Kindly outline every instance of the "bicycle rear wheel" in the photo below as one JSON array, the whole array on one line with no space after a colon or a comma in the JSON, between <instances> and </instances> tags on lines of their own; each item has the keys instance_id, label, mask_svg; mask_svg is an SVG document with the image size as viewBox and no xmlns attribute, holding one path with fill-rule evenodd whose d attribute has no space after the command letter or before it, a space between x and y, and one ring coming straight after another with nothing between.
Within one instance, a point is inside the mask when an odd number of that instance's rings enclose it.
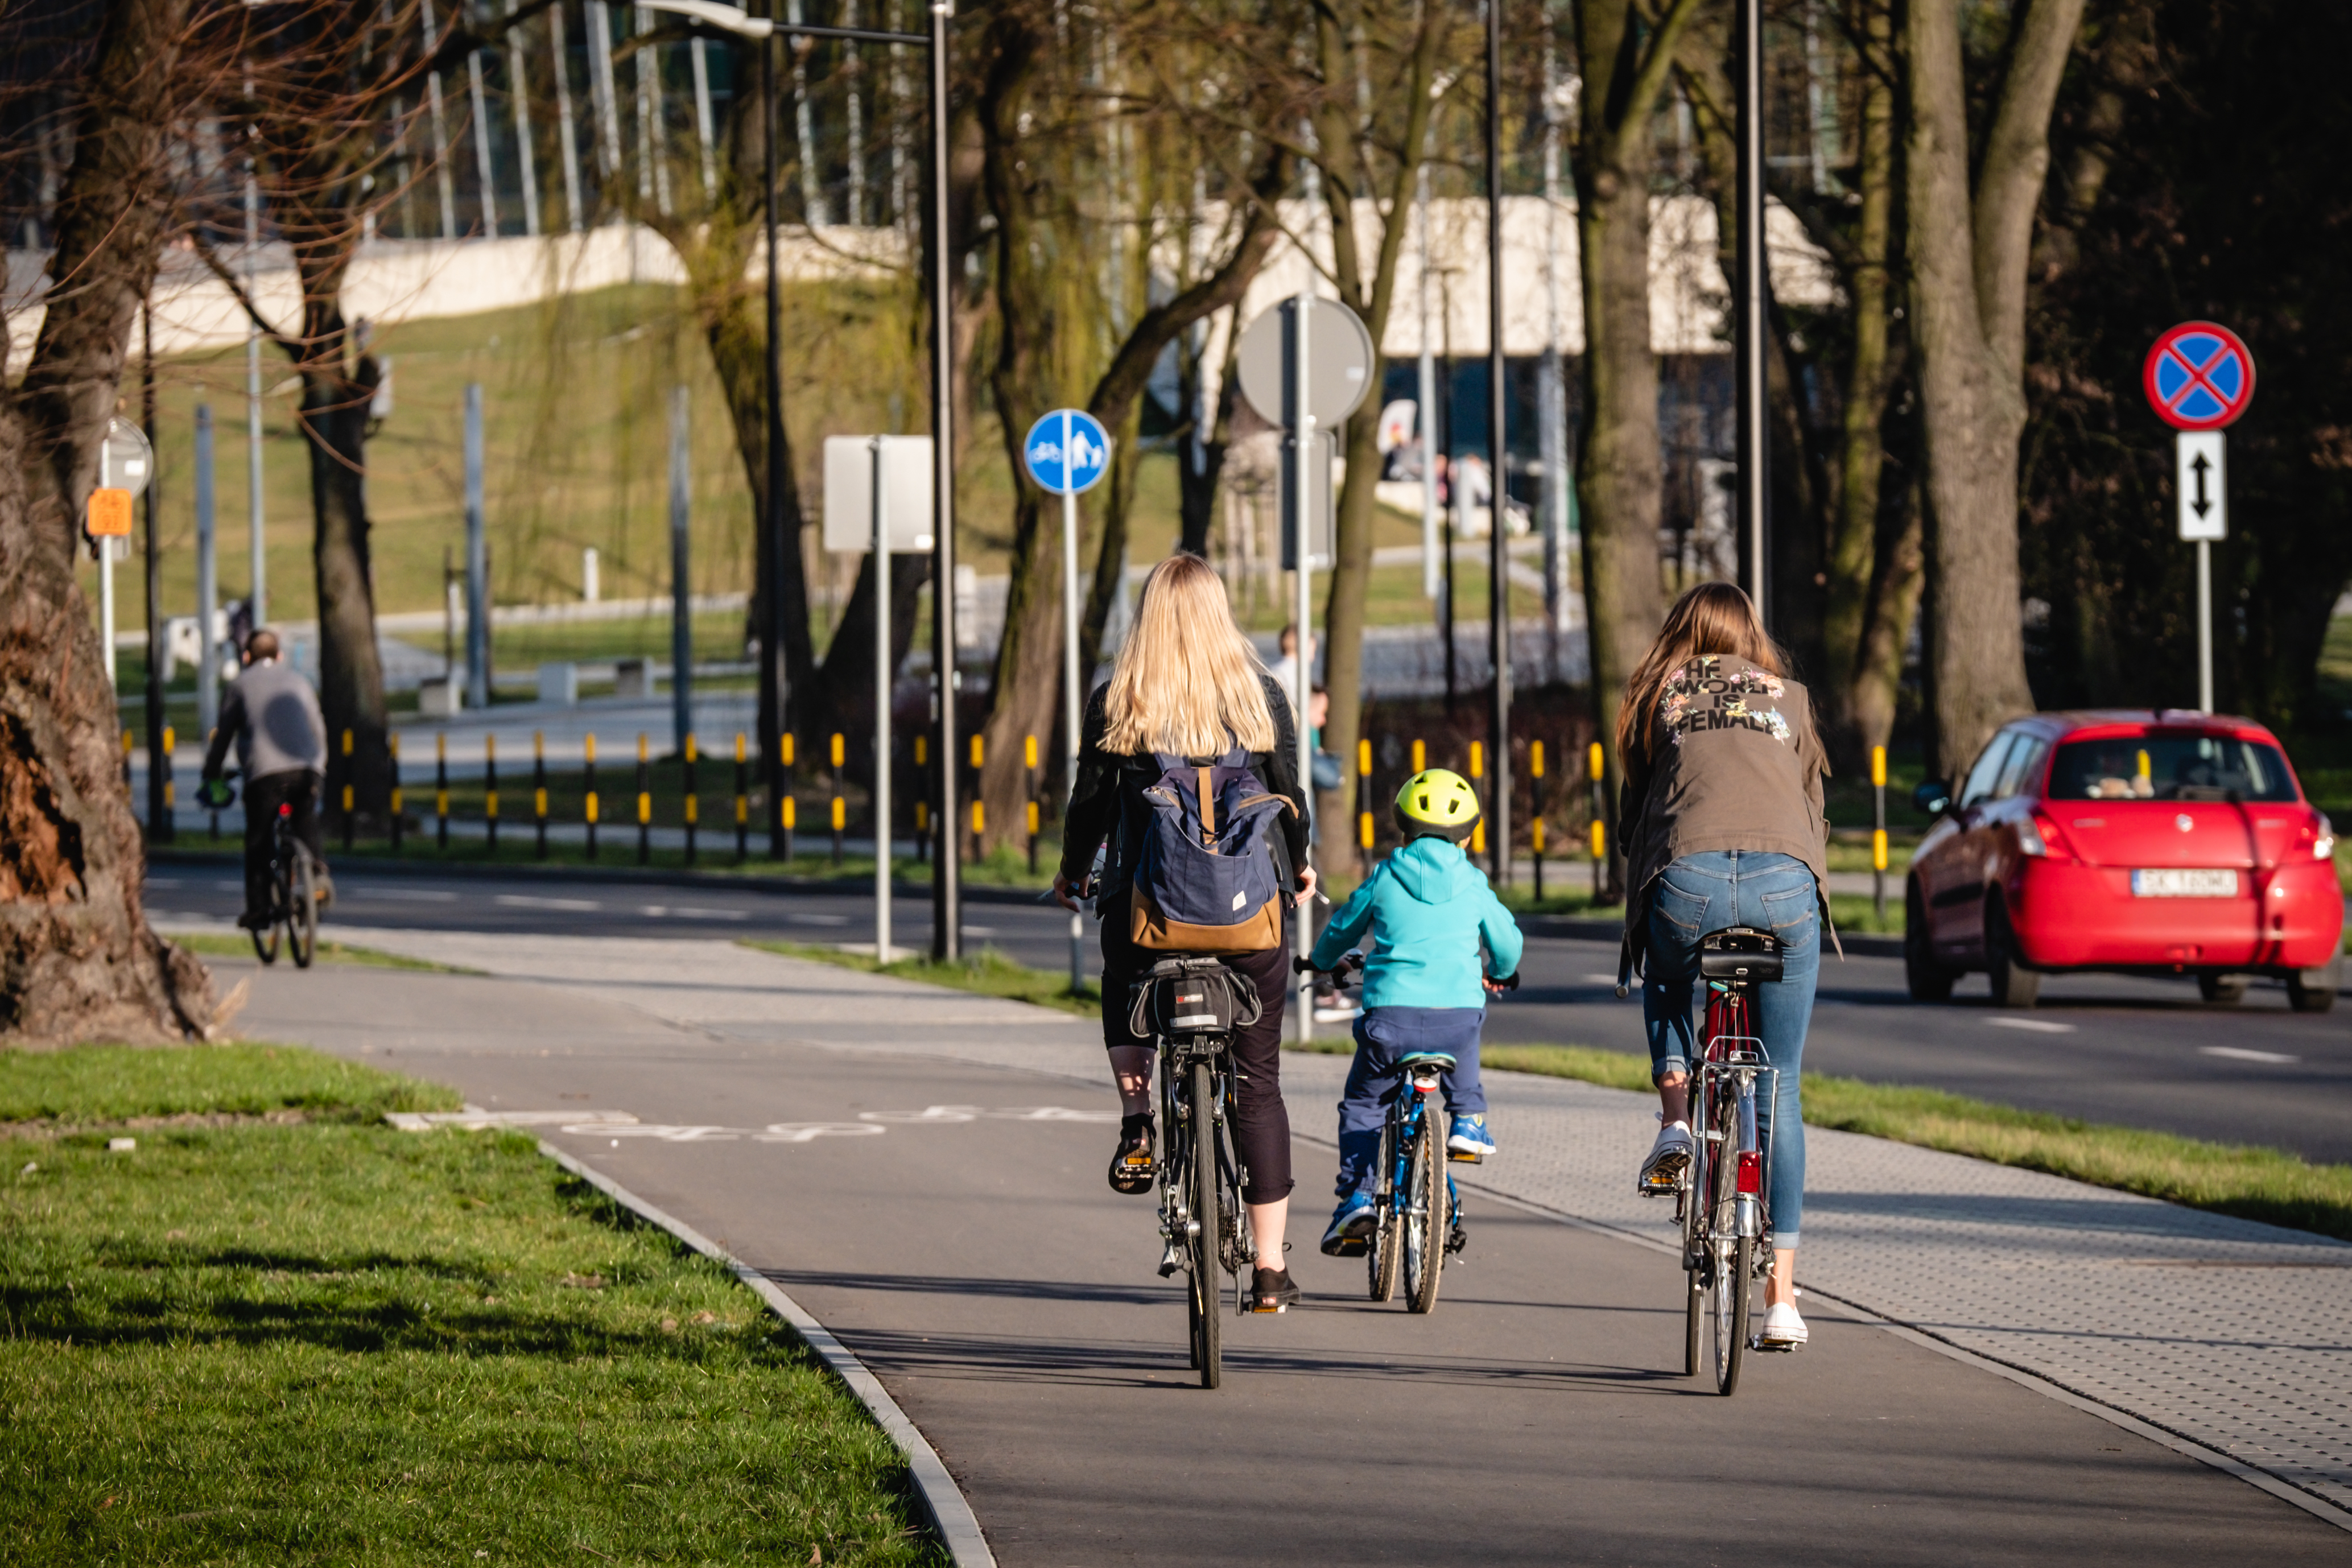
<instances>
[{"instance_id":1,"label":"bicycle rear wheel","mask_svg":"<svg viewBox=\"0 0 2352 1568\"><path fill-rule=\"evenodd\" d=\"M279 926L273 914L272 920L261 928L248 928L248 934L257 958L264 965L273 965L278 953L280 934Z\"/></svg>"},{"instance_id":2,"label":"bicycle rear wheel","mask_svg":"<svg viewBox=\"0 0 2352 1568\"><path fill-rule=\"evenodd\" d=\"M1391 1120L1383 1129L1379 1153L1376 1223L1368 1248L1369 1296L1373 1301L1385 1302L1394 1299L1399 1275L1400 1226L1394 1198L1396 1123Z\"/></svg>"},{"instance_id":3,"label":"bicycle rear wheel","mask_svg":"<svg viewBox=\"0 0 2352 1568\"><path fill-rule=\"evenodd\" d=\"M1703 1263L1706 1206L1700 1200L1701 1184L1709 1170L1705 1161L1706 1143L1700 1140L1698 1149L1685 1173L1685 1189L1683 1194L1683 1255L1685 1269L1685 1320L1684 1376L1696 1377L1701 1370L1704 1331L1708 1299L1706 1286L1706 1273Z\"/></svg>"},{"instance_id":4,"label":"bicycle rear wheel","mask_svg":"<svg viewBox=\"0 0 2352 1568\"><path fill-rule=\"evenodd\" d=\"M318 918L314 862L307 853L297 852L288 889L287 929L293 959L298 968L306 969L311 965L315 954Z\"/></svg>"},{"instance_id":5,"label":"bicycle rear wheel","mask_svg":"<svg viewBox=\"0 0 2352 1568\"><path fill-rule=\"evenodd\" d=\"M1216 1276L1222 1225L1218 1175L1214 1078L1208 1062L1196 1059L1189 1067L1191 1197L1194 1226L1187 1252L1192 1282L1189 1301L1197 1363L1202 1388L1215 1389L1222 1384L1220 1295Z\"/></svg>"},{"instance_id":6,"label":"bicycle rear wheel","mask_svg":"<svg viewBox=\"0 0 2352 1568\"><path fill-rule=\"evenodd\" d=\"M1450 1191L1446 1179L1445 1156L1434 1116L1424 1108L1412 1142L1409 1160L1410 1176L1409 1205L1403 1226L1403 1264L1409 1310L1418 1314L1431 1313L1436 1303L1451 1217Z\"/></svg>"}]
</instances>

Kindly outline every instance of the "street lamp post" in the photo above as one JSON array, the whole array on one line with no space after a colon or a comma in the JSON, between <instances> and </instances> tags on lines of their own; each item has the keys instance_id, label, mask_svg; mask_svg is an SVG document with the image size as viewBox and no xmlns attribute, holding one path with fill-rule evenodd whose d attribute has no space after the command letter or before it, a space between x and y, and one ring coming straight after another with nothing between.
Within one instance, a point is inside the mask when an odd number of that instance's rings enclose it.
<instances>
[{"instance_id":1,"label":"street lamp post","mask_svg":"<svg viewBox=\"0 0 2352 1568\"><path fill-rule=\"evenodd\" d=\"M1486 152L1488 196L1490 497L1490 652L1493 668L1491 723L1494 782L1486 806L1494 880L1498 888L1508 884L1511 875L1511 766L1510 732L1511 686L1507 517L1507 374L1504 336L1504 263L1500 115L1502 0L1486 0Z\"/></svg>"},{"instance_id":2,"label":"street lamp post","mask_svg":"<svg viewBox=\"0 0 2352 1568\"><path fill-rule=\"evenodd\" d=\"M933 637L939 728L931 799L936 802L939 852L934 856L934 957L960 957L960 884L957 843L953 498L951 280L949 268L948 121L948 25L953 15L952 0L929 0L929 30L925 34L782 22L713 0L640 0L646 8L670 12L761 45L763 115L763 204L766 253L768 513L760 542L761 661L760 696L762 755L774 855L782 856L785 832L782 812L786 780L780 742L784 717L781 586L785 550L798 544L783 538L783 427L781 408L781 317L776 205L778 96L772 42L785 36L919 46L930 51L929 110L932 130L931 293L934 422Z\"/></svg>"}]
</instances>

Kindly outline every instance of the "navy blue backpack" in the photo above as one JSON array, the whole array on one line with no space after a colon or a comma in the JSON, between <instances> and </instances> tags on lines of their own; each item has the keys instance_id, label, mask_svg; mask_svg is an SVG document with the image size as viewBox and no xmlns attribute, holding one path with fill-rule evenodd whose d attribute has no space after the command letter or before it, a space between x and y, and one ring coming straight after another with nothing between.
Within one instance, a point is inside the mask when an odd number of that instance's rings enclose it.
<instances>
[{"instance_id":1,"label":"navy blue backpack","mask_svg":"<svg viewBox=\"0 0 2352 1568\"><path fill-rule=\"evenodd\" d=\"M1281 899L1285 891L1279 825L1282 814L1296 810L1293 801L1269 791L1246 765L1247 752L1237 747L1206 765L1167 753L1152 753L1161 777L1142 794L1151 811L1134 870L1130 935L1136 946L1148 951L1202 954L1230 954L1272 951L1281 946Z\"/></svg>"}]
</instances>

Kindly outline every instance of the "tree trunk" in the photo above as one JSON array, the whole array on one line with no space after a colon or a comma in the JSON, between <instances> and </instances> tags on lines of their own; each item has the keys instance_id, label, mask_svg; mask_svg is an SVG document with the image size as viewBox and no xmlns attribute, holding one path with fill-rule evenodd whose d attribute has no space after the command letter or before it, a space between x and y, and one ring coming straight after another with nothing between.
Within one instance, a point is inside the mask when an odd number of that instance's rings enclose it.
<instances>
[{"instance_id":1,"label":"tree trunk","mask_svg":"<svg viewBox=\"0 0 2352 1568\"><path fill-rule=\"evenodd\" d=\"M26 377L13 395L0 392L0 1032L22 1041L201 1037L217 1010L204 965L150 929L142 908L143 849L121 773L114 697L104 674L100 640L74 572L80 521L98 475L99 446L116 405L131 329L151 283L169 213L169 128L177 121L185 0L127 0L106 12L57 208L51 277L71 284L54 289Z\"/></svg>"},{"instance_id":2,"label":"tree trunk","mask_svg":"<svg viewBox=\"0 0 2352 1568\"><path fill-rule=\"evenodd\" d=\"M2022 370L2026 271L2035 212L2047 168L2049 116L2083 9L2083 0L2031 0L2012 14L2008 60L1973 187L1958 0L1913 0L1907 14L1906 216L1915 334L1926 441L1927 503L1933 512L1931 647L1936 685L1937 755L1947 770L1965 766L2000 723L2034 705L2024 669L2018 550L2019 450L2026 412Z\"/></svg>"},{"instance_id":3,"label":"tree trunk","mask_svg":"<svg viewBox=\"0 0 2352 1568\"><path fill-rule=\"evenodd\" d=\"M355 815L381 821L389 810L387 720L373 598L370 529L362 484L366 413L378 376L373 359L363 357L356 376L344 371L345 328L331 298L307 314L314 319L305 337L313 356L303 368L301 425L308 440L314 518L313 562L320 630L320 700L330 742L325 810L334 818L341 817L342 786L352 784ZM352 736L352 755L345 757L342 736Z\"/></svg>"}]
</instances>

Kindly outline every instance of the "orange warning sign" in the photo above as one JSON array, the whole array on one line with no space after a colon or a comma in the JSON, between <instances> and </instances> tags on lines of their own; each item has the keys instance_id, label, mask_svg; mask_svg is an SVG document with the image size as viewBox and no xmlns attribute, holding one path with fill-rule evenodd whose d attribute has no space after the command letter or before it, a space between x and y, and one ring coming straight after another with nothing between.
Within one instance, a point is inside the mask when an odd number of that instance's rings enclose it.
<instances>
[{"instance_id":1,"label":"orange warning sign","mask_svg":"<svg viewBox=\"0 0 2352 1568\"><path fill-rule=\"evenodd\" d=\"M132 497L129 489L100 488L91 491L88 507L87 531L90 537L127 537L132 532Z\"/></svg>"}]
</instances>

